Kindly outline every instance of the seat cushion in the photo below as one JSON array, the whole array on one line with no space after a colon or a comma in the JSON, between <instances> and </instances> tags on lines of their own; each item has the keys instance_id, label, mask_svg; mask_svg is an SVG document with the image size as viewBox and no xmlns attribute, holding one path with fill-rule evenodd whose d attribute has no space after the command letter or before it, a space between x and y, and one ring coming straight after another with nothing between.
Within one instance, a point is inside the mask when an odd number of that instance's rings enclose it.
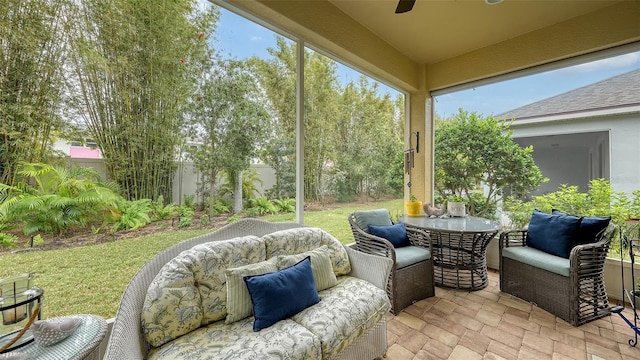
<instances>
[{"instance_id":1,"label":"seat cushion","mask_svg":"<svg viewBox=\"0 0 640 360\"><path fill-rule=\"evenodd\" d=\"M407 246L395 249L396 257L396 261L397 269L403 268L407 266L415 264L422 261L425 261L431 258L430 250L421 247L413 246Z\"/></svg>"},{"instance_id":2,"label":"seat cushion","mask_svg":"<svg viewBox=\"0 0 640 360\"><path fill-rule=\"evenodd\" d=\"M570 273L570 260L563 257L556 256L534 248L528 247L514 246L516 247L506 247L502 249L502 256L539 268L564 276L568 277Z\"/></svg>"},{"instance_id":3,"label":"seat cushion","mask_svg":"<svg viewBox=\"0 0 640 360\"><path fill-rule=\"evenodd\" d=\"M191 332L159 348L151 349L148 360L207 359L223 359L244 360L267 359L303 359L318 360L322 358L320 339L304 327L289 319L280 321L270 327L258 332L253 331L253 317L249 317L227 325L222 321L216 322Z\"/></svg>"},{"instance_id":4,"label":"seat cushion","mask_svg":"<svg viewBox=\"0 0 640 360\"><path fill-rule=\"evenodd\" d=\"M388 209L374 209L376 210L356 211L354 213L354 219L359 228L366 232L370 231L369 230L369 225L383 226L387 226L392 225L392 223Z\"/></svg>"},{"instance_id":5,"label":"seat cushion","mask_svg":"<svg viewBox=\"0 0 640 360\"><path fill-rule=\"evenodd\" d=\"M360 336L381 320L390 309L390 303L385 291L363 280L353 277L346 276L338 279L338 284L332 288L319 292L320 302L304 310L292 317L294 321L306 328L319 338L321 343L323 359L334 359L343 350L351 344Z\"/></svg>"},{"instance_id":6,"label":"seat cushion","mask_svg":"<svg viewBox=\"0 0 640 360\"><path fill-rule=\"evenodd\" d=\"M527 246L535 248L554 255L569 258L570 252L576 241L582 220L582 217L578 217L569 215L553 214L549 214L534 210L529 225L526 240Z\"/></svg>"}]
</instances>

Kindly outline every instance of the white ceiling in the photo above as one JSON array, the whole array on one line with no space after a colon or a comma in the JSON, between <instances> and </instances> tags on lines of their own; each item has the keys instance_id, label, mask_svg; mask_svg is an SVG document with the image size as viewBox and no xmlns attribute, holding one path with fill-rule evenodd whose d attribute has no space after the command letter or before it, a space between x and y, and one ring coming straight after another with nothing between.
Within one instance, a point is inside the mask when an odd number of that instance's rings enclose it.
<instances>
[{"instance_id":1,"label":"white ceiling","mask_svg":"<svg viewBox=\"0 0 640 360\"><path fill-rule=\"evenodd\" d=\"M417 0L412 11L402 14L394 14L398 0L327 0L332 4L415 62L428 64L435 63L533 31L615 4L619 0L505 0L500 4L488 5L482 0Z\"/></svg>"}]
</instances>

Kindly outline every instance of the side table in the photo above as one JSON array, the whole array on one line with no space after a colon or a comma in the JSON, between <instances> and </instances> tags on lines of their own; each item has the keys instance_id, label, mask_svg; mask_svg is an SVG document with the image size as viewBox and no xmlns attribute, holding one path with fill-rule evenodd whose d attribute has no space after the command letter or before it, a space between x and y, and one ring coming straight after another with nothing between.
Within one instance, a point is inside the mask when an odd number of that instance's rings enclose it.
<instances>
[{"instance_id":1,"label":"side table","mask_svg":"<svg viewBox=\"0 0 640 360\"><path fill-rule=\"evenodd\" d=\"M99 360L99 345L105 337L107 329L107 324L104 318L94 315L71 315L82 320L73 333L65 339L51 346L41 346L33 342L21 348L14 350L15 353L28 354L28 359L33 360Z\"/></svg>"},{"instance_id":2,"label":"side table","mask_svg":"<svg viewBox=\"0 0 640 360\"><path fill-rule=\"evenodd\" d=\"M414 217L405 216L400 220L408 227L416 227L427 231L431 237L432 243L434 267L434 278L436 286L442 286L475 291L485 288L488 284L486 253L487 246L499 231L501 225L491 220L473 216L444 218Z\"/></svg>"}]
</instances>

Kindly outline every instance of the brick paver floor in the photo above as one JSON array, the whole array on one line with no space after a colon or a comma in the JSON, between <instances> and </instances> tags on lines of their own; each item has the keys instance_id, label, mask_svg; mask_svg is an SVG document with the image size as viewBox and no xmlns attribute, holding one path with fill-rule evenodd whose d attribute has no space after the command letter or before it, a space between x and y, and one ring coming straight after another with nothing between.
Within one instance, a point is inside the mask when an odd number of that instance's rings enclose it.
<instances>
[{"instance_id":1,"label":"brick paver floor","mask_svg":"<svg viewBox=\"0 0 640 360\"><path fill-rule=\"evenodd\" d=\"M500 292L498 272L489 270L490 282L487 288L474 292L436 287L436 296L418 302L405 309L397 316L387 314L389 347L386 360L458 359L463 360L486 359L526 359L545 360L577 359L594 360L640 359L640 345L631 348L628 341L634 338L634 331L616 314L576 327L522 300ZM631 309L624 309L624 315L633 320Z\"/></svg>"}]
</instances>

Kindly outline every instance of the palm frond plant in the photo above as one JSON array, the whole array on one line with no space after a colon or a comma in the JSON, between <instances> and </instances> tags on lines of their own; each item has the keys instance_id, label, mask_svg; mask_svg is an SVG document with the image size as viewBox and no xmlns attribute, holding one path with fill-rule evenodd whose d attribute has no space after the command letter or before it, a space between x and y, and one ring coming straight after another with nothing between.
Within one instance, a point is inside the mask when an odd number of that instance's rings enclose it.
<instances>
[{"instance_id":1,"label":"palm frond plant","mask_svg":"<svg viewBox=\"0 0 640 360\"><path fill-rule=\"evenodd\" d=\"M242 172L242 198L246 200L252 198L259 193L258 187L255 185L258 184L263 185L263 181L260 176L256 169L251 168ZM218 194L221 196L232 195L234 190L234 186L235 178L232 173L231 175L226 171L222 171L225 178L225 181L220 188Z\"/></svg>"},{"instance_id":2,"label":"palm frond plant","mask_svg":"<svg viewBox=\"0 0 640 360\"><path fill-rule=\"evenodd\" d=\"M118 210L116 216L116 220L111 229L111 231L115 232L119 230L135 230L146 225L151 222L151 218L149 214L151 211L151 199L144 199L132 201L128 201L124 199L118 203Z\"/></svg>"},{"instance_id":3,"label":"palm frond plant","mask_svg":"<svg viewBox=\"0 0 640 360\"><path fill-rule=\"evenodd\" d=\"M117 192L117 187L112 183L103 182L97 172L90 168L77 168L67 169L40 163L21 163L18 167L18 181L16 186L9 186L5 184L0 184L0 191L5 195L5 199L0 205L0 221L6 224L12 223L22 226L23 233L30 235L38 232L58 234L67 230L76 225L84 226L95 219L101 219L107 217L112 213L121 197Z\"/></svg>"},{"instance_id":4,"label":"palm frond plant","mask_svg":"<svg viewBox=\"0 0 640 360\"><path fill-rule=\"evenodd\" d=\"M256 197L248 200L248 207L247 212L251 215L257 215L274 214L278 213L278 210L270 200L264 197Z\"/></svg>"},{"instance_id":5,"label":"palm frond plant","mask_svg":"<svg viewBox=\"0 0 640 360\"><path fill-rule=\"evenodd\" d=\"M295 210L295 206L296 204L295 199L289 198L284 198L282 199L275 199L271 200L271 201L278 211L279 212L285 213L294 212Z\"/></svg>"}]
</instances>

